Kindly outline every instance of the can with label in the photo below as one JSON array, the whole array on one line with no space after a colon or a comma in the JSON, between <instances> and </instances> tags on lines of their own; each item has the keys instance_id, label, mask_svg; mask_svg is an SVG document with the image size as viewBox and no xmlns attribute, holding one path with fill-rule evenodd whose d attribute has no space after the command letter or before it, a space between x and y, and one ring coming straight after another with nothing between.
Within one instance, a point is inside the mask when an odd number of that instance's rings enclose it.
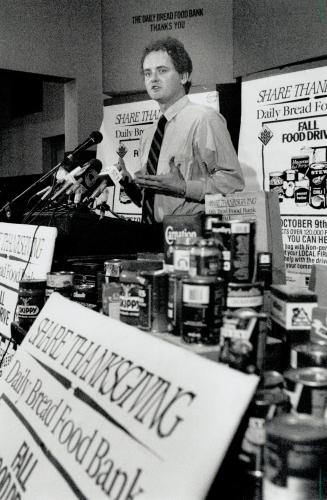
<instances>
[{"instance_id":1,"label":"can with label","mask_svg":"<svg viewBox=\"0 0 327 500\"><path fill-rule=\"evenodd\" d=\"M184 278L182 282L182 337L185 342L190 343L199 343L215 345L219 344L219 335L225 303L225 283L222 278L210 277L196 277L192 278Z\"/></svg>"},{"instance_id":2,"label":"can with label","mask_svg":"<svg viewBox=\"0 0 327 500\"><path fill-rule=\"evenodd\" d=\"M164 249L165 269L170 272L174 272L173 255L173 245L177 238L182 237L189 237L194 238L203 236L203 214L195 214L193 215L168 215L164 216L163 221L164 245Z\"/></svg>"},{"instance_id":3,"label":"can with label","mask_svg":"<svg viewBox=\"0 0 327 500\"><path fill-rule=\"evenodd\" d=\"M120 276L121 291L120 300L120 320L126 323L131 325L138 326L139 322L139 303L138 286L139 288L138 274L137 272L129 271L123 271Z\"/></svg>"},{"instance_id":4,"label":"can with label","mask_svg":"<svg viewBox=\"0 0 327 500\"><path fill-rule=\"evenodd\" d=\"M110 282L119 282L120 276L122 269L122 263L121 259L110 259L112 260L105 261L104 264L105 276L105 280L107 283Z\"/></svg>"},{"instance_id":5,"label":"can with label","mask_svg":"<svg viewBox=\"0 0 327 500\"><path fill-rule=\"evenodd\" d=\"M283 173L282 171L273 171L269 173L269 191L278 193L279 202L283 201L284 192L283 194L283 184L284 180Z\"/></svg>"},{"instance_id":6,"label":"can with label","mask_svg":"<svg viewBox=\"0 0 327 500\"><path fill-rule=\"evenodd\" d=\"M255 259L255 222L247 221L240 221L235 220L227 222L213 222L212 227L213 235L218 241L218 247L222 249L223 263L223 272L222 276L228 281L241 282L250 282L253 278Z\"/></svg>"},{"instance_id":7,"label":"can with label","mask_svg":"<svg viewBox=\"0 0 327 500\"><path fill-rule=\"evenodd\" d=\"M295 183L294 191L294 195L295 203L298 205L302 206L307 205L309 204L310 194L310 183L308 178L306 177L299 177L299 178Z\"/></svg>"},{"instance_id":8,"label":"can with label","mask_svg":"<svg viewBox=\"0 0 327 500\"><path fill-rule=\"evenodd\" d=\"M325 343L320 344L316 343L308 342L309 343L295 345L291 350L291 355L290 353L291 361L290 363L292 368L297 368L319 366L317 367L327 368L327 344Z\"/></svg>"},{"instance_id":9,"label":"can with label","mask_svg":"<svg viewBox=\"0 0 327 500\"><path fill-rule=\"evenodd\" d=\"M293 406L296 412L301 413L308 413L319 418L323 418L326 417L327 400L327 369L319 367L303 367L305 368L290 369L285 372L284 375L288 392Z\"/></svg>"},{"instance_id":10,"label":"can with label","mask_svg":"<svg viewBox=\"0 0 327 500\"><path fill-rule=\"evenodd\" d=\"M302 156L292 157L291 160L291 169L296 171L298 177L300 173L303 176L306 172L310 164L310 159L309 155L304 155Z\"/></svg>"},{"instance_id":11,"label":"can with label","mask_svg":"<svg viewBox=\"0 0 327 500\"><path fill-rule=\"evenodd\" d=\"M94 262L73 262L72 267L74 272L72 300L73 300L90 309L94 310L98 310L98 296L97 273L101 267L101 264Z\"/></svg>"},{"instance_id":12,"label":"can with label","mask_svg":"<svg viewBox=\"0 0 327 500\"><path fill-rule=\"evenodd\" d=\"M294 198L295 184L295 183L297 179L297 175L296 171L292 169L287 169L289 170L285 170L284 174L283 189L283 194L285 198Z\"/></svg>"},{"instance_id":13,"label":"can with label","mask_svg":"<svg viewBox=\"0 0 327 500\"><path fill-rule=\"evenodd\" d=\"M264 371L260 384L260 388L262 387L271 391L278 391L278 392L283 389L285 384L283 375L279 372L275 370L266 370L268 371Z\"/></svg>"},{"instance_id":14,"label":"can with label","mask_svg":"<svg viewBox=\"0 0 327 500\"><path fill-rule=\"evenodd\" d=\"M263 313L256 313L252 311L242 309L234 312L225 314L223 318L223 324L220 330L220 342L221 348L220 357L220 361L224 362L234 368L247 372L263 373L264 368L267 332L267 315Z\"/></svg>"},{"instance_id":15,"label":"can with label","mask_svg":"<svg viewBox=\"0 0 327 500\"><path fill-rule=\"evenodd\" d=\"M325 474L327 463L327 426L324 420L307 415L294 415L290 414L278 416L266 424L266 441L264 453L265 463L265 472L263 492L265 500L320 500L325 497L325 488L321 476Z\"/></svg>"},{"instance_id":16,"label":"can with label","mask_svg":"<svg viewBox=\"0 0 327 500\"><path fill-rule=\"evenodd\" d=\"M16 311L17 324L27 332L43 307L45 302L45 294L46 282L45 280L29 279L22 279L19 283L18 297Z\"/></svg>"},{"instance_id":17,"label":"can with label","mask_svg":"<svg viewBox=\"0 0 327 500\"><path fill-rule=\"evenodd\" d=\"M326 207L326 184L327 166L327 162L321 162L317 163L312 163L309 168L307 173L310 183L310 206L317 209L321 209Z\"/></svg>"},{"instance_id":18,"label":"can with label","mask_svg":"<svg viewBox=\"0 0 327 500\"><path fill-rule=\"evenodd\" d=\"M191 250L197 239L196 237L178 237L175 241L173 245L173 264L174 272L182 274L188 274L190 269L191 255Z\"/></svg>"},{"instance_id":19,"label":"can with label","mask_svg":"<svg viewBox=\"0 0 327 500\"><path fill-rule=\"evenodd\" d=\"M119 320L120 318L120 284L115 282L110 282L108 283L103 283L102 288L102 312L106 315L111 317L111 318Z\"/></svg>"},{"instance_id":20,"label":"can with label","mask_svg":"<svg viewBox=\"0 0 327 500\"><path fill-rule=\"evenodd\" d=\"M255 489L262 492L262 483L264 472L264 448L266 436L266 424L272 419L277 416L289 413L290 409L290 403L289 398L286 393L282 391L258 390L255 395L249 407L247 418L247 427L242 441L239 459L242 474L241 477L247 487L247 494L249 494L249 489ZM256 498L262 498L260 494Z\"/></svg>"},{"instance_id":21,"label":"can with label","mask_svg":"<svg viewBox=\"0 0 327 500\"><path fill-rule=\"evenodd\" d=\"M167 327L168 332L174 335L179 336L181 335L182 303L182 284L183 276L177 273L169 273L168 280L168 297L167 314L167 318L168 322Z\"/></svg>"},{"instance_id":22,"label":"can with label","mask_svg":"<svg viewBox=\"0 0 327 500\"><path fill-rule=\"evenodd\" d=\"M227 286L227 291L226 304L227 312L231 313L237 310L242 309L247 309L258 313L263 312L263 287L262 283L257 282L253 283L236 283L230 282Z\"/></svg>"},{"instance_id":23,"label":"can with label","mask_svg":"<svg viewBox=\"0 0 327 500\"><path fill-rule=\"evenodd\" d=\"M45 293L46 301L53 292L57 292L67 298L71 298L73 291L73 285L74 273L70 271L60 271L56 272L51 272L47 273L47 281Z\"/></svg>"},{"instance_id":24,"label":"can with label","mask_svg":"<svg viewBox=\"0 0 327 500\"><path fill-rule=\"evenodd\" d=\"M189 272L190 276L218 276L222 268L222 252L218 247L215 239L211 238L207 239L200 239L192 246L190 254L190 267Z\"/></svg>"},{"instance_id":25,"label":"can with label","mask_svg":"<svg viewBox=\"0 0 327 500\"><path fill-rule=\"evenodd\" d=\"M142 271L138 277L139 317L138 327L143 330L150 331L157 333L167 332L167 310L168 288L168 274L162 270L156 271Z\"/></svg>"}]
</instances>

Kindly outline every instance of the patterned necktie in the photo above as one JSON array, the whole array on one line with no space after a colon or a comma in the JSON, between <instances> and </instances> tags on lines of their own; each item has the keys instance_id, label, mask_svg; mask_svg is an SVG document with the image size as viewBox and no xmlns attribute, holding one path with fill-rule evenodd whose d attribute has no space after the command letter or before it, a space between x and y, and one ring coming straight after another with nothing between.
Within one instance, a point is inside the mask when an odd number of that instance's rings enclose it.
<instances>
[{"instance_id":1,"label":"patterned necktie","mask_svg":"<svg viewBox=\"0 0 327 500\"><path fill-rule=\"evenodd\" d=\"M156 175L157 171L159 157L165 129L165 127L167 120L163 114L159 120L157 126L151 145L148 157L147 164L147 174ZM151 224L155 222L154 215L154 202L155 192L150 189L145 189L143 202L142 217L142 222L145 222Z\"/></svg>"}]
</instances>

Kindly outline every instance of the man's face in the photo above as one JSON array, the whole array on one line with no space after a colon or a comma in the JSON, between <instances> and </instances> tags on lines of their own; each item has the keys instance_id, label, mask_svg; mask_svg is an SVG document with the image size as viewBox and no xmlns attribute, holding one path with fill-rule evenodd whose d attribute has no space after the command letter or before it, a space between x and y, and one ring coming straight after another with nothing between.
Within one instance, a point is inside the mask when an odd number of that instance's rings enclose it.
<instances>
[{"instance_id":1,"label":"man's face","mask_svg":"<svg viewBox=\"0 0 327 500\"><path fill-rule=\"evenodd\" d=\"M166 51L160 50L151 52L145 57L143 64L143 71L146 89L150 97L155 100L166 109L186 93L182 84L187 81L188 75L187 73L179 74L175 68L172 59Z\"/></svg>"}]
</instances>

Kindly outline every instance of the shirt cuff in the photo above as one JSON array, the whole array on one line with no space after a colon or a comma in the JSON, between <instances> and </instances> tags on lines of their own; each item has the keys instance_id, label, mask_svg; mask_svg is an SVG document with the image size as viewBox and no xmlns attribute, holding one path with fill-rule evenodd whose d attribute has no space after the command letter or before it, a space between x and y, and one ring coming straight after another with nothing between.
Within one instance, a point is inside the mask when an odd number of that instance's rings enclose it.
<instances>
[{"instance_id":1,"label":"shirt cuff","mask_svg":"<svg viewBox=\"0 0 327 500\"><path fill-rule=\"evenodd\" d=\"M201 201L204 199L204 189L203 182L199 180L191 180L186 181L186 192L185 197L192 200Z\"/></svg>"}]
</instances>

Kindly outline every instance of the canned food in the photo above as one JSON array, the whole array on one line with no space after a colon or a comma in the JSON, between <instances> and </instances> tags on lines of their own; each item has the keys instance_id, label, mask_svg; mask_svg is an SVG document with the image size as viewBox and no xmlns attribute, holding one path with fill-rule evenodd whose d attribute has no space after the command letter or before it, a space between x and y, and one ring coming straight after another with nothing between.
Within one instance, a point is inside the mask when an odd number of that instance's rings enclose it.
<instances>
[{"instance_id":1,"label":"canned food","mask_svg":"<svg viewBox=\"0 0 327 500\"><path fill-rule=\"evenodd\" d=\"M67 298L71 298L73 291L73 285L74 273L69 271L60 271L56 272L51 272L47 273L47 278L45 294L47 300L53 292L57 292Z\"/></svg>"},{"instance_id":2,"label":"canned food","mask_svg":"<svg viewBox=\"0 0 327 500\"><path fill-rule=\"evenodd\" d=\"M262 282L264 285L264 289L269 288L272 282L272 252L257 252L256 278L256 282Z\"/></svg>"},{"instance_id":3,"label":"canned food","mask_svg":"<svg viewBox=\"0 0 327 500\"><path fill-rule=\"evenodd\" d=\"M294 198L295 183L297 179L297 175L296 171L292 169L287 169L284 173L283 192L284 197L287 198Z\"/></svg>"},{"instance_id":4,"label":"canned food","mask_svg":"<svg viewBox=\"0 0 327 500\"><path fill-rule=\"evenodd\" d=\"M138 275L139 318L138 327L143 330L155 332L167 332L167 309L168 287L168 276L166 272L161 270L157 271L143 271Z\"/></svg>"},{"instance_id":5,"label":"canned food","mask_svg":"<svg viewBox=\"0 0 327 500\"><path fill-rule=\"evenodd\" d=\"M219 360L234 368L247 372L252 372L263 373L264 367L267 332L267 315L263 313L256 313L250 310L241 309L234 312L225 314L223 318L223 324L220 330L220 340L221 350Z\"/></svg>"},{"instance_id":6,"label":"canned food","mask_svg":"<svg viewBox=\"0 0 327 500\"><path fill-rule=\"evenodd\" d=\"M283 375L277 371L273 370L268 370L263 372L262 381L261 386L262 384L263 388L271 391L275 390L279 391L279 390L283 389L285 384Z\"/></svg>"},{"instance_id":7,"label":"canned food","mask_svg":"<svg viewBox=\"0 0 327 500\"><path fill-rule=\"evenodd\" d=\"M326 207L326 182L327 166L327 162L320 162L318 163L312 163L309 168L307 174L310 184L310 200L309 204L314 208L319 209Z\"/></svg>"},{"instance_id":8,"label":"canned food","mask_svg":"<svg viewBox=\"0 0 327 500\"><path fill-rule=\"evenodd\" d=\"M101 264L94 262L75 262L71 264L74 272L72 299L77 302L86 307L93 310L97 310L98 306L98 298L97 275L98 270L101 268Z\"/></svg>"},{"instance_id":9,"label":"canned food","mask_svg":"<svg viewBox=\"0 0 327 500\"><path fill-rule=\"evenodd\" d=\"M196 242L192 247L190 253L190 265L189 274L192 276L218 276L220 271L222 270L222 252L218 247L215 239L211 238L207 239L201 239Z\"/></svg>"},{"instance_id":10,"label":"canned food","mask_svg":"<svg viewBox=\"0 0 327 500\"><path fill-rule=\"evenodd\" d=\"M108 282L119 282L120 275L122 270L122 263L121 259L112 259L104 262L105 277L105 281Z\"/></svg>"},{"instance_id":11,"label":"canned food","mask_svg":"<svg viewBox=\"0 0 327 500\"><path fill-rule=\"evenodd\" d=\"M254 266L255 244L255 222L234 220L227 222L213 222L212 227L213 237L218 240L218 248L221 248L223 259L223 275L226 280L237 282L249 282L253 280Z\"/></svg>"},{"instance_id":12,"label":"canned food","mask_svg":"<svg viewBox=\"0 0 327 500\"><path fill-rule=\"evenodd\" d=\"M320 367L327 368L327 344L319 344L308 342L310 343L301 344L294 346L291 350L291 367L294 368L311 367L316 366Z\"/></svg>"},{"instance_id":13,"label":"canned food","mask_svg":"<svg viewBox=\"0 0 327 500\"><path fill-rule=\"evenodd\" d=\"M307 415L290 415L278 416L266 424L266 443L264 452L265 464L265 472L263 492L265 500L320 500L326 495L321 496L323 485L321 481L321 473L326 470L327 460L327 425L323 420Z\"/></svg>"},{"instance_id":14,"label":"canned food","mask_svg":"<svg viewBox=\"0 0 327 500\"><path fill-rule=\"evenodd\" d=\"M17 324L27 332L43 307L45 302L45 294L46 282L45 280L29 279L24 279L19 282L19 286L16 310Z\"/></svg>"},{"instance_id":15,"label":"canned food","mask_svg":"<svg viewBox=\"0 0 327 500\"><path fill-rule=\"evenodd\" d=\"M138 288L139 284L138 279L138 273L131 271L123 271L120 276L121 291L120 300L120 320L126 323L131 325L138 326L139 320L139 301Z\"/></svg>"},{"instance_id":16,"label":"canned food","mask_svg":"<svg viewBox=\"0 0 327 500\"><path fill-rule=\"evenodd\" d=\"M284 375L292 404L295 410L299 413L308 413L320 418L326 417L327 395L327 369L318 367L306 367L304 368L290 369L285 372Z\"/></svg>"},{"instance_id":17,"label":"canned food","mask_svg":"<svg viewBox=\"0 0 327 500\"><path fill-rule=\"evenodd\" d=\"M102 288L102 312L106 315L111 317L111 318L119 320L120 318L120 284L115 282L110 282L108 283L103 283Z\"/></svg>"},{"instance_id":18,"label":"canned food","mask_svg":"<svg viewBox=\"0 0 327 500\"><path fill-rule=\"evenodd\" d=\"M168 215L164 217L163 222L164 249L165 261L165 268L170 272L174 272L173 251L173 246L177 238L182 237L189 237L194 238L203 236L203 214L196 214L194 215Z\"/></svg>"},{"instance_id":19,"label":"canned food","mask_svg":"<svg viewBox=\"0 0 327 500\"><path fill-rule=\"evenodd\" d=\"M305 177L303 177L298 179L295 183L294 191L294 195L295 203L298 205L303 206L308 204L309 203L310 195L310 190L309 179Z\"/></svg>"},{"instance_id":20,"label":"canned food","mask_svg":"<svg viewBox=\"0 0 327 500\"><path fill-rule=\"evenodd\" d=\"M280 202L283 201L283 184L284 180L282 171L273 171L269 173L269 191L277 193Z\"/></svg>"},{"instance_id":21,"label":"canned food","mask_svg":"<svg viewBox=\"0 0 327 500\"><path fill-rule=\"evenodd\" d=\"M167 317L168 322L167 326L168 332L174 335L179 336L181 335L182 303L182 282L183 276L179 274L175 273L170 273L168 277L168 294Z\"/></svg>"},{"instance_id":22,"label":"canned food","mask_svg":"<svg viewBox=\"0 0 327 500\"><path fill-rule=\"evenodd\" d=\"M256 283L236 283L230 282L227 286L227 293L226 302L227 312L231 313L237 310L242 309L249 309L256 313L262 312L263 308L263 287L262 283L254 282Z\"/></svg>"},{"instance_id":23,"label":"canned food","mask_svg":"<svg viewBox=\"0 0 327 500\"><path fill-rule=\"evenodd\" d=\"M175 273L188 274L190 269L191 255L191 250L197 239L196 237L178 237L175 241L173 245L173 267Z\"/></svg>"},{"instance_id":24,"label":"canned food","mask_svg":"<svg viewBox=\"0 0 327 500\"><path fill-rule=\"evenodd\" d=\"M265 439L265 426L268 421L279 415L285 414L289 412L291 407L288 395L282 391L258 390L249 408L248 417L248 423L241 446L241 451L239 458L243 466L244 472L255 474L262 478L264 469L264 463L263 458Z\"/></svg>"},{"instance_id":25,"label":"canned food","mask_svg":"<svg viewBox=\"0 0 327 500\"><path fill-rule=\"evenodd\" d=\"M184 278L182 282L182 337L185 342L190 343L197 343L210 344L214 345L219 343L219 333L222 322L222 316L225 305L225 284L223 279L211 277L195 277L193 278Z\"/></svg>"}]
</instances>

